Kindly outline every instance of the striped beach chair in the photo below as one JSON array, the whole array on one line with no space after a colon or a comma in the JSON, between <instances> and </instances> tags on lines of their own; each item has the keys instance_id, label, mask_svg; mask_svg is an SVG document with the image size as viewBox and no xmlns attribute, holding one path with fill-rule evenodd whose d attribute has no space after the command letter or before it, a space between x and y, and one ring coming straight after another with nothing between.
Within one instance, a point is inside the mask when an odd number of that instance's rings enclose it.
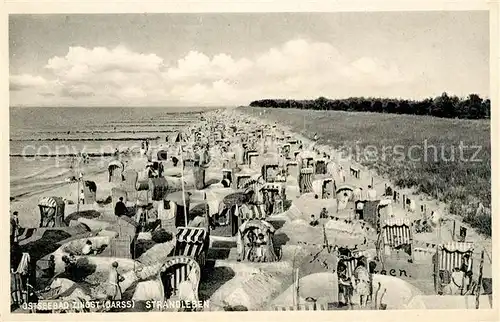
<instances>
[{"instance_id":1,"label":"striped beach chair","mask_svg":"<svg viewBox=\"0 0 500 322\"><path fill-rule=\"evenodd\" d=\"M41 227L48 227L52 225L52 227L58 227L65 226L64 221L65 203L63 199L59 197L41 197L38 203L38 206L40 211L41 219Z\"/></svg>"},{"instance_id":2,"label":"striped beach chair","mask_svg":"<svg viewBox=\"0 0 500 322\"><path fill-rule=\"evenodd\" d=\"M384 248L384 252L386 255L390 255L392 250L401 248L402 246L407 245L411 247L413 242L412 229L412 222L407 219L387 219L382 225L382 229Z\"/></svg>"},{"instance_id":3,"label":"striped beach chair","mask_svg":"<svg viewBox=\"0 0 500 322\"><path fill-rule=\"evenodd\" d=\"M438 246L435 263L435 284L436 292L438 293L442 292L444 286L450 283L450 279L453 269L460 268L465 260L466 255L468 255L467 266L467 271L472 271L473 265L473 259L474 245L470 242L450 242Z\"/></svg>"},{"instance_id":4,"label":"striped beach chair","mask_svg":"<svg viewBox=\"0 0 500 322\"><path fill-rule=\"evenodd\" d=\"M185 227L178 227L176 237L177 237L175 251L175 256L182 256L194 258L199 264L201 268L205 265L206 257L206 251L208 247L209 239L208 230L205 228Z\"/></svg>"},{"instance_id":5,"label":"striped beach chair","mask_svg":"<svg viewBox=\"0 0 500 322\"><path fill-rule=\"evenodd\" d=\"M246 205L242 205L239 209L238 215L239 223L239 227L244 222L250 220L265 220L267 216L265 206L264 204L257 205L253 204L250 204Z\"/></svg>"},{"instance_id":6,"label":"striped beach chair","mask_svg":"<svg viewBox=\"0 0 500 322\"><path fill-rule=\"evenodd\" d=\"M309 193L313 192L313 185L312 187L314 169L312 168L304 168L300 170L299 179L299 183L300 193L302 194Z\"/></svg>"},{"instance_id":7,"label":"striped beach chair","mask_svg":"<svg viewBox=\"0 0 500 322\"><path fill-rule=\"evenodd\" d=\"M350 278L354 275L354 272L358 263L359 257L355 256L348 257L340 256L338 261L339 263L343 263L346 267L346 275L349 279Z\"/></svg>"},{"instance_id":8,"label":"striped beach chair","mask_svg":"<svg viewBox=\"0 0 500 322\"><path fill-rule=\"evenodd\" d=\"M198 291L201 273L201 270L199 265L193 258L185 256L174 256L165 262L159 274L158 278L163 281L164 287L167 291L166 294L171 293L169 298L178 295L178 288L179 284L191 277L191 282L194 288L195 295L198 296ZM166 282L169 285L165 285Z\"/></svg>"}]
</instances>

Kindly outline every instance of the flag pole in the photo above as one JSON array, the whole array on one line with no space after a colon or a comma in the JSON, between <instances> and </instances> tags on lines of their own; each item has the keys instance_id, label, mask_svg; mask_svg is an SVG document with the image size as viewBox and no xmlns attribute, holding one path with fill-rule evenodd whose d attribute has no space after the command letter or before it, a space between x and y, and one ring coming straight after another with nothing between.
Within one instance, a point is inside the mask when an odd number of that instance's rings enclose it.
<instances>
[{"instance_id":1,"label":"flag pole","mask_svg":"<svg viewBox=\"0 0 500 322\"><path fill-rule=\"evenodd\" d=\"M79 213L80 207L80 182L83 178L83 177L80 171L80 162L81 160L80 155L77 159L77 174L78 178L77 183L77 196L76 194L77 202L77 213Z\"/></svg>"},{"instance_id":2,"label":"flag pole","mask_svg":"<svg viewBox=\"0 0 500 322\"><path fill-rule=\"evenodd\" d=\"M479 270L478 284L476 290L476 294L475 305L476 309L479 309L480 299L481 290L483 275L484 256L484 249L481 253L481 260Z\"/></svg>"},{"instance_id":3,"label":"flag pole","mask_svg":"<svg viewBox=\"0 0 500 322\"><path fill-rule=\"evenodd\" d=\"M186 228L188 224L187 219L186 199L185 196L184 177L184 167L183 152L182 139L183 139L181 136L180 141L180 151L179 156L180 154L181 168L181 183L182 193L182 197L184 212L184 218L185 222L184 225Z\"/></svg>"}]
</instances>

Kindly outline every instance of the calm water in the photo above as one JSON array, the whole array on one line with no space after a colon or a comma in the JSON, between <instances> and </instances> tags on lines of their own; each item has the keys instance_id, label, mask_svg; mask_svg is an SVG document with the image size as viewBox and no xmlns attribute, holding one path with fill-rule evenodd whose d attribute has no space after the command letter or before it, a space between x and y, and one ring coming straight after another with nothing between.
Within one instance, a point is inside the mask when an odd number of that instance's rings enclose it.
<instances>
[{"instance_id":1,"label":"calm water","mask_svg":"<svg viewBox=\"0 0 500 322\"><path fill-rule=\"evenodd\" d=\"M73 158L61 156L68 153L89 152L112 152L117 148L121 150L132 147L139 148L142 139L148 138L153 143L158 136L163 141L168 132L179 130L200 116L188 113L209 110L205 108L153 108L10 108L10 154L11 196L22 195L31 187L39 189L59 183L69 176L76 175L76 171L72 168ZM60 157L32 157L28 158L19 156L27 154L56 154ZM92 170L96 170L95 165Z\"/></svg>"}]
</instances>

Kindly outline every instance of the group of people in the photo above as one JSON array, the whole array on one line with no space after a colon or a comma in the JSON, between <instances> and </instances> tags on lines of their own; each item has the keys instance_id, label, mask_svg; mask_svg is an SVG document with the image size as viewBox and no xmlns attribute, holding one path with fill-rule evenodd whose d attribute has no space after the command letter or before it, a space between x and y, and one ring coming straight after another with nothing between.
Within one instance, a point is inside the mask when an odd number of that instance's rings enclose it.
<instances>
[{"instance_id":1,"label":"group of people","mask_svg":"<svg viewBox=\"0 0 500 322\"><path fill-rule=\"evenodd\" d=\"M247 233L246 239L246 243L245 252L241 253L245 258L239 258L238 261L247 260L253 262L267 262L274 259L270 258L273 256L269 250L265 235L261 232L256 233L252 230Z\"/></svg>"},{"instance_id":2,"label":"group of people","mask_svg":"<svg viewBox=\"0 0 500 322\"><path fill-rule=\"evenodd\" d=\"M470 263L471 259L470 255L466 254L462 256L462 261L460 266L453 269L449 277L449 283L443 288L443 293L447 295L463 295L470 294L475 288L475 284L472 279L473 273L470 267Z\"/></svg>"},{"instance_id":3,"label":"group of people","mask_svg":"<svg viewBox=\"0 0 500 322\"><path fill-rule=\"evenodd\" d=\"M339 301L340 305L345 305L352 306L352 300L354 292L359 296L359 303L361 307L366 307L368 301L373 293L371 273L367 267L366 258L362 257L358 259L356 267L351 276L348 275L347 266L341 261L338 262L337 268L339 291Z\"/></svg>"},{"instance_id":4,"label":"group of people","mask_svg":"<svg viewBox=\"0 0 500 322\"><path fill-rule=\"evenodd\" d=\"M319 219L329 219L334 217L330 217L328 210L324 207L323 207L319 215ZM310 226L315 227L319 225L320 223L317 217L313 214L312 213L310 223L309 221Z\"/></svg>"}]
</instances>

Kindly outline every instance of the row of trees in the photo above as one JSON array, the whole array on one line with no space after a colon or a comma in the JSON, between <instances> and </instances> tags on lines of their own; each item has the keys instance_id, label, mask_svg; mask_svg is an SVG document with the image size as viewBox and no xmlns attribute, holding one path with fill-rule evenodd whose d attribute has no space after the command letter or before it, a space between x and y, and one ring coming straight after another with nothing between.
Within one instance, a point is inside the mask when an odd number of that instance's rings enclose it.
<instances>
[{"instance_id":1,"label":"row of trees","mask_svg":"<svg viewBox=\"0 0 500 322\"><path fill-rule=\"evenodd\" d=\"M414 100L375 98L358 98L336 99L334 100L320 97L315 100L295 100L267 99L254 101L249 104L253 107L278 108L291 108L321 110L388 113L399 114L427 115L445 118L478 119L490 119L490 99L484 99L476 94L471 94L466 98L461 98L444 93L436 98L428 98L420 101Z\"/></svg>"}]
</instances>

